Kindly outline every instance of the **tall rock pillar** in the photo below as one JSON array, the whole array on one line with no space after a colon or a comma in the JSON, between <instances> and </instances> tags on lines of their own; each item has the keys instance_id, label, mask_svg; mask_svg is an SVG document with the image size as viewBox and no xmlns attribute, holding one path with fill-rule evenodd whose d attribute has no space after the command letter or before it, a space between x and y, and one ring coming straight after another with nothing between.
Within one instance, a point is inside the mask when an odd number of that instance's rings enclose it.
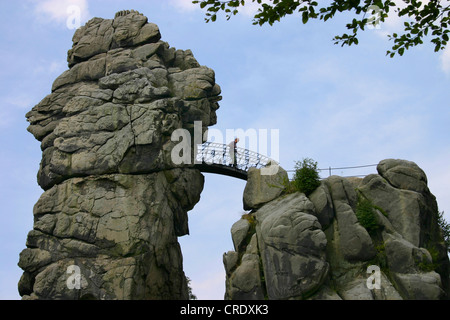
<instances>
[{"instance_id":1,"label":"tall rock pillar","mask_svg":"<svg viewBox=\"0 0 450 320\"><path fill-rule=\"evenodd\" d=\"M19 291L24 299L188 299L187 287L182 265L182 256L177 237L188 233L187 213L199 200L204 178L200 172L189 165L177 166L172 162L171 151L178 142L170 140L173 130L183 128L193 132L194 121L202 121L203 130L215 123L220 93L213 70L199 65L190 50L176 50L162 40L158 27L137 11L121 11L112 19L93 18L75 32L72 47L68 53L69 68L54 81L51 94L46 97L26 115L30 125L28 129L41 143L42 159L38 175L38 183L45 191L34 207L34 225L27 238L26 247L20 254L19 265L24 271L19 283Z\"/></svg>"}]
</instances>

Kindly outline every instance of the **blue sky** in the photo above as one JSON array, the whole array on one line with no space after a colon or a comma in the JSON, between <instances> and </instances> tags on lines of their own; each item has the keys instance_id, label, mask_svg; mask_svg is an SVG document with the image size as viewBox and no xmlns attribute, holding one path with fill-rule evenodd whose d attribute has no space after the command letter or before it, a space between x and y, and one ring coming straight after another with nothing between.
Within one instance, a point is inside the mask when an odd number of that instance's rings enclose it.
<instances>
[{"instance_id":1,"label":"blue sky","mask_svg":"<svg viewBox=\"0 0 450 320\"><path fill-rule=\"evenodd\" d=\"M113 18L116 11L127 9L138 10L159 26L163 40L178 49L191 49L199 63L215 70L217 83L221 86L223 99L218 110L218 124L214 127L224 132L228 129L280 129L279 160L284 169L292 169L296 160L309 157L317 161L320 168L354 166L378 163L381 159L398 158L414 161L426 171L431 191L437 198L440 210L446 212L445 218L450 222L450 142L449 128L450 116L450 49L436 54L429 44L408 51L400 58L388 59L385 54L392 44L386 38L386 33L398 30L402 23L396 17L381 25L379 30L366 30L360 37L360 44L349 48L333 45L332 36L345 32L345 16L330 22L313 22L303 25L299 16L288 17L273 26L252 26L251 19L253 7L227 21L221 16L216 23L204 23L204 11L190 4L190 0L41 0L22 0L18 1L0 1L0 30L0 151L0 201L2 205L0 229L0 299L19 299L17 284L22 273L17 264L20 251L25 248L26 235L32 228L33 219L32 210L42 191L37 184L36 177L41 157L40 145L26 129L25 113L47 95L55 78L67 69L66 57L74 31L67 28L67 6L79 5L82 15L82 24L92 17ZM221 254L233 248L230 232L231 225L242 215L242 197L245 181L205 173L205 187L199 203L189 214L190 235L180 238L186 275L191 278L194 293L201 299L223 299L225 279ZM336 170L333 174L346 175L375 173L375 167L351 171Z\"/></svg>"}]
</instances>

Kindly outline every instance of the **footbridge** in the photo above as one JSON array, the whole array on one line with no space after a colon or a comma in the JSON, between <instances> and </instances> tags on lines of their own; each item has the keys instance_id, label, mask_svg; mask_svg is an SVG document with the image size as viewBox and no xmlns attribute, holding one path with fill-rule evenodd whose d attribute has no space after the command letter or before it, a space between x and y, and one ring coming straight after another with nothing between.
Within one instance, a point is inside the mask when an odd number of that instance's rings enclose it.
<instances>
[{"instance_id":1,"label":"footbridge","mask_svg":"<svg viewBox=\"0 0 450 320\"><path fill-rule=\"evenodd\" d=\"M259 169L268 166L271 162L274 163L275 161L266 156L260 154L240 147L233 148L228 145L211 142L206 142L197 146L196 163L194 166L202 172L208 173L212 173L230 176L244 180L247 180L247 175L248 171L252 166Z\"/></svg>"}]
</instances>

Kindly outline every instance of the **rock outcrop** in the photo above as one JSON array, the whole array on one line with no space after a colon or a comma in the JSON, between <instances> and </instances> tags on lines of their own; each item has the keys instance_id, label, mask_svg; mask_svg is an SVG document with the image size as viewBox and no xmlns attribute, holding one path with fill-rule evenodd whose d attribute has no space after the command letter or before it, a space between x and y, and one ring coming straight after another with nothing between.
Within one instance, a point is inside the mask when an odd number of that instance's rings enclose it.
<instances>
[{"instance_id":1,"label":"rock outcrop","mask_svg":"<svg viewBox=\"0 0 450 320\"><path fill-rule=\"evenodd\" d=\"M250 175L244 194L244 207L253 210L234 224L231 231L235 249L224 254L224 264L226 272L226 299L341 299L345 300L450 299L450 265L442 232L438 223L438 210L436 200L428 188L426 174L413 162L389 159L381 161L377 167L378 173L363 178L345 178L334 176L324 179L319 187L307 197L302 193L280 194L284 178L282 172L278 185L261 180L257 170ZM255 195L268 188L279 189L264 192L265 197ZM249 201L249 199L263 199L264 201Z\"/></svg>"},{"instance_id":2,"label":"rock outcrop","mask_svg":"<svg viewBox=\"0 0 450 320\"><path fill-rule=\"evenodd\" d=\"M38 183L45 191L34 207L34 226L27 239L27 247L20 255L19 266L25 271L19 283L19 293L26 299L185 299L189 296L182 266L182 257L177 237L188 233L187 213L199 200L204 178L198 170L188 166L179 167L172 162L171 152L176 142L171 141L171 133L180 127L192 131L194 121L202 121L203 130L216 123L216 114L221 88L216 84L213 70L199 65L190 50L176 50L163 41L157 26L148 22L146 17L135 11L121 11L112 19L93 18L74 33L72 49L68 52L69 69L54 81L51 94L46 97L26 115L30 125L28 129L41 143L42 159L38 175Z\"/></svg>"},{"instance_id":3,"label":"rock outcrop","mask_svg":"<svg viewBox=\"0 0 450 320\"><path fill-rule=\"evenodd\" d=\"M51 93L26 115L30 125L28 129L41 143L42 157L37 179L44 192L34 207L34 225L27 238L26 247L20 254L19 265L24 271L19 283L19 292L24 299L188 299L188 290L182 264L182 256L177 237L189 233L187 213L200 199L204 177L192 164L177 165L172 160L172 151L179 141L171 141L172 132L184 128L193 134L195 121L201 121L203 131L215 123L220 93L213 70L199 64L190 50L176 50L162 40L158 27L137 11L121 11L112 19L93 18L74 33L72 48L68 52L69 68L54 81ZM280 186L287 182L287 172L281 169L273 176L262 175L258 169L250 169L244 195L244 208L251 211L231 227L234 250L224 254L227 299L447 299L450 295L450 265L443 236L438 223L437 201L428 188L426 175L416 164L402 160L383 160L378 166L378 175L370 175L362 179L330 176L308 197L301 193L286 194Z\"/></svg>"}]
</instances>

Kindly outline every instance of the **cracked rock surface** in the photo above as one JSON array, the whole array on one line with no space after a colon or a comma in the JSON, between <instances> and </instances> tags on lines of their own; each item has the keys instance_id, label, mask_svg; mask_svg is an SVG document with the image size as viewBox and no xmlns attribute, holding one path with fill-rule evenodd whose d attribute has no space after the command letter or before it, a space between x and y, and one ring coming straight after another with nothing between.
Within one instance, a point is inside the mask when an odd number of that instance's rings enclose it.
<instances>
[{"instance_id":1,"label":"cracked rock surface","mask_svg":"<svg viewBox=\"0 0 450 320\"><path fill-rule=\"evenodd\" d=\"M182 268L182 257L177 237L188 233L187 214L199 200L204 178L197 169L173 165L170 155L175 142L171 142L172 131L182 128L193 131L193 121L202 121L203 130L216 123L216 112L220 98L220 87L216 84L214 71L198 63L190 50L177 50L162 40L159 28L140 13L129 10L118 12L114 19L93 18L75 32L72 47L68 52L68 69L55 80L50 93L26 115L30 125L27 129L41 142L42 158L38 174L38 183L45 191L34 207L34 226L27 239L27 247L20 255L19 266L25 271L19 283L19 293L26 299L183 299L188 297L186 281Z\"/></svg>"},{"instance_id":2,"label":"cracked rock surface","mask_svg":"<svg viewBox=\"0 0 450 320\"><path fill-rule=\"evenodd\" d=\"M226 275L226 299L263 299L364 300L437 300L450 298L450 265L443 232L438 222L438 209L436 199L427 186L427 178L423 170L414 162L395 159L385 159L378 164L378 174L369 175L364 178L347 178L332 176L322 180L321 185L308 197L299 192L288 194L283 193L281 183L287 174L281 170L278 185L273 177L270 185L257 168L249 175L243 198L244 209L251 209L231 228L234 250L227 252L223 258ZM367 224L368 217L372 218L372 224Z\"/></svg>"}]
</instances>

